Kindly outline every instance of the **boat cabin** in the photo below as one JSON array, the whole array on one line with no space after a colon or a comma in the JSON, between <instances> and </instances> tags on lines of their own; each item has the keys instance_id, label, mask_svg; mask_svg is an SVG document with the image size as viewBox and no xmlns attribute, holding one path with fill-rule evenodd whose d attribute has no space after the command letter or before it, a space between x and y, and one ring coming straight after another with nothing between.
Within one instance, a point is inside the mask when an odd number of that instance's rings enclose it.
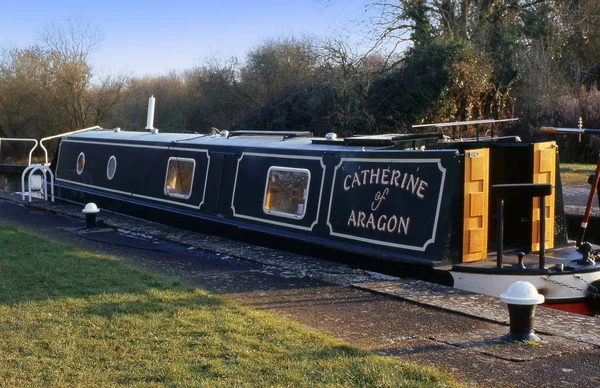
<instances>
[{"instance_id":1,"label":"boat cabin","mask_svg":"<svg viewBox=\"0 0 600 388\"><path fill-rule=\"evenodd\" d=\"M186 228L224 232L257 233L267 239L276 238L363 255L380 260L437 267L481 261L496 253L498 199L491 187L498 184L529 183L546 183L555 188L545 200L545 248L567 243L557 167L557 148L554 142L537 143L521 142L517 137L468 139L463 141L445 139L441 132L368 136L314 138L306 132L261 132L245 131L199 134L90 130L63 137L51 168L55 173L56 196L79 203L95 202L102 209L124 213ZM517 193L504 198L504 247L536 252L540 247L540 199Z\"/></svg>"}]
</instances>

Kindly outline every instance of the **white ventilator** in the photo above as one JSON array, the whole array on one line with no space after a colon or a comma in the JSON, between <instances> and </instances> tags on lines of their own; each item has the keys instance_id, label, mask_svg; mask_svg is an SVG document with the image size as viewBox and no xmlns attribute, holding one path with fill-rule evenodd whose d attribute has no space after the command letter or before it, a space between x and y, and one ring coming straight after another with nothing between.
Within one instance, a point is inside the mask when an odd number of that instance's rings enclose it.
<instances>
[{"instance_id":1,"label":"white ventilator","mask_svg":"<svg viewBox=\"0 0 600 388\"><path fill-rule=\"evenodd\" d=\"M148 130L152 131L154 133L155 129L153 126L155 107L155 99L152 95L149 99L148 107L147 120L147 125L145 129Z\"/></svg>"}]
</instances>

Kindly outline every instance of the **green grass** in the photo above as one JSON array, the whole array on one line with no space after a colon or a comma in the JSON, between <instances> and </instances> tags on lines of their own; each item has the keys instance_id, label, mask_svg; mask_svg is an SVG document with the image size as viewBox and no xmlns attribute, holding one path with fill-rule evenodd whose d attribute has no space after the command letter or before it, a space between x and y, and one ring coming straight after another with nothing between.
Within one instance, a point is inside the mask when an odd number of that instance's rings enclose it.
<instances>
[{"instance_id":1,"label":"green grass","mask_svg":"<svg viewBox=\"0 0 600 388\"><path fill-rule=\"evenodd\" d=\"M366 351L354 348L279 317L237 306L199 290L187 288L174 281L143 272L106 257L76 250L71 247L50 242L0 223L0 386L174 386L361 386L456 386L456 381L432 369L377 356Z\"/></svg>"},{"instance_id":2,"label":"green grass","mask_svg":"<svg viewBox=\"0 0 600 388\"><path fill-rule=\"evenodd\" d=\"M578 172L582 173L593 174L596 168L595 164L570 163L569 163L561 163L560 165L560 169L561 171L572 172Z\"/></svg>"},{"instance_id":3,"label":"green grass","mask_svg":"<svg viewBox=\"0 0 600 388\"><path fill-rule=\"evenodd\" d=\"M563 163L560 163L561 180L563 187L568 188L589 188L590 185L587 182L589 175L594 174L596 166L591 164Z\"/></svg>"}]
</instances>

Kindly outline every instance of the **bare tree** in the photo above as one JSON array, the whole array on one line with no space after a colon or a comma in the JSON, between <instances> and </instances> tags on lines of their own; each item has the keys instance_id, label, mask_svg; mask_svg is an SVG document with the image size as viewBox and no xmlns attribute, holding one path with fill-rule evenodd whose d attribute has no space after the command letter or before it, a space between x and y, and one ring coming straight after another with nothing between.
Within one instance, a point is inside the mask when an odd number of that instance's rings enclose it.
<instances>
[{"instance_id":1,"label":"bare tree","mask_svg":"<svg viewBox=\"0 0 600 388\"><path fill-rule=\"evenodd\" d=\"M130 84L131 80L126 76L121 73L116 75L110 75L105 77L91 87L92 102L94 111L94 118L92 124L100 125L112 117L121 101L131 92ZM116 122L115 126L120 125Z\"/></svg>"},{"instance_id":2,"label":"bare tree","mask_svg":"<svg viewBox=\"0 0 600 388\"><path fill-rule=\"evenodd\" d=\"M252 92L247 94L254 96L256 102L262 102L292 85L301 83L314 76L316 70L318 57L317 49L313 41L309 36L301 39L290 38L277 40L268 40L249 52L247 56L246 64L241 70L241 79Z\"/></svg>"},{"instance_id":3,"label":"bare tree","mask_svg":"<svg viewBox=\"0 0 600 388\"><path fill-rule=\"evenodd\" d=\"M91 57L102 41L101 35L98 29L79 19L68 19L67 21L50 25L40 32L41 47L45 50L49 66L48 71L50 75L49 96L52 105L62 119L62 130L71 130L85 127L91 124L99 124L117 104L126 90L128 78L123 75L107 76L103 78L95 77L91 61Z\"/></svg>"},{"instance_id":4,"label":"bare tree","mask_svg":"<svg viewBox=\"0 0 600 388\"><path fill-rule=\"evenodd\" d=\"M63 22L50 24L40 31L38 40L40 41L41 46L53 53L53 55L58 57L65 61L74 62L86 63L90 61L90 57L99 47L103 39L99 30L85 21L79 18L70 18Z\"/></svg>"},{"instance_id":5,"label":"bare tree","mask_svg":"<svg viewBox=\"0 0 600 388\"><path fill-rule=\"evenodd\" d=\"M46 70L48 66L44 51L37 47L33 47L26 49L4 49L0 56L0 128L3 135L15 137L36 137L43 133L45 129L52 127L56 118L49 110L47 95L49 78Z\"/></svg>"},{"instance_id":6,"label":"bare tree","mask_svg":"<svg viewBox=\"0 0 600 388\"><path fill-rule=\"evenodd\" d=\"M92 53L98 46L100 42L99 33L87 24L78 19L70 19L63 23L50 25L40 32L41 47L45 50L48 61L51 82L49 90L53 105L63 118L64 129L72 130L82 128L91 121L93 110L92 98L90 94L92 87L92 67L89 59Z\"/></svg>"},{"instance_id":7,"label":"bare tree","mask_svg":"<svg viewBox=\"0 0 600 388\"><path fill-rule=\"evenodd\" d=\"M213 57L205 61L203 65L192 70L188 75L188 95L192 101L192 109L188 118L188 123L194 130L207 131L212 127L225 128L230 128L235 120L257 102L259 92L245 84L241 79L239 62L237 58L221 58Z\"/></svg>"},{"instance_id":8,"label":"bare tree","mask_svg":"<svg viewBox=\"0 0 600 388\"><path fill-rule=\"evenodd\" d=\"M332 86L336 96L334 108L330 113L330 118L343 134L349 134L359 128L363 132L372 132L374 123L372 116L366 109L365 100L368 96L370 87L375 75L386 69L386 58L373 54L365 56L359 54L348 45L345 39L339 37L324 40L321 45L320 60L320 70L323 80Z\"/></svg>"},{"instance_id":9,"label":"bare tree","mask_svg":"<svg viewBox=\"0 0 600 388\"><path fill-rule=\"evenodd\" d=\"M187 128L186 117L190 109L191 100L187 97L187 76L173 72L162 76L137 78L131 79L127 86L125 95L116 93L111 96L120 98L115 113L106 121L112 125L121 127L128 130L143 131L146 125L148 98L153 95L156 99L155 126L164 132L175 131L182 131Z\"/></svg>"},{"instance_id":10,"label":"bare tree","mask_svg":"<svg viewBox=\"0 0 600 388\"><path fill-rule=\"evenodd\" d=\"M469 27L471 0L375 0L364 3L367 14L373 15L363 22L371 26L371 35L373 39L372 52L385 47L391 52L406 48L409 43L417 47L430 41L433 37L442 35L450 39L467 39Z\"/></svg>"},{"instance_id":11,"label":"bare tree","mask_svg":"<svg viewBox=\"0 0 600 388\"><path fill-rule=\"evenodd\" d=\"M109 114L126 90L127 77L120 75L102 78L94 77L93 69L91 65L91 55L100 43L100 35L96 29L77 19L71 19L64 23L51 25L40 33L40 43L25 49L3 50L0 63L0 126L5 134L17 135L27 137L37 137L80 128L97 123Z\"/></svg>"}]
</instances>

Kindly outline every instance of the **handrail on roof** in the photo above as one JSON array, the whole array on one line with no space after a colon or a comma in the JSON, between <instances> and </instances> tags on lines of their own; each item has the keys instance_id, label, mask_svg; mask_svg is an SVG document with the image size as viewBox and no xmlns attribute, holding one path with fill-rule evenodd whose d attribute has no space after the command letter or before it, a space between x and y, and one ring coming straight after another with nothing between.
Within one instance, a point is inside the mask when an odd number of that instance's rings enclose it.
<instances>
[{"instance_id":1,"label":"handrail on roof","mask_svg":"<svg viewBox=\"0 0 600 388\"><path fill-rule=\"evenodd\" d=\"M457 122L437 123L426 124L412 125L412 128L427 127L431 126L436 127L447 127L451 126L470 125L481 124L496 123L505 122L518 121L520 118L512 118L508 119L485 119L481 120L461 121Z\"/></svg>"},{"instance_id":2,"label":"handrail on roof","mask_svg":"<svg viewBox=\"0 0 600 388\"><path fill-rule=\"evenodd\" d=\"M19 141L30 142L34 142L34 146L31 149L29 153L28 165L31 165L32 154L34 150L37 146L39 142L35 139L27 138L1 138L0 136L0 146L1 146L2 140L7 141ZM0 153L1 151L1 147L0 148Z\"/></svg>"},{"instance_id":3,"label":"handrail on roof","mask_svg":"<svg viewBox=\"0 0 600 388\"><path fill-rule=\"evenodd\" d=\"M78 130L63 133L43 138L40 140L39 144L44 151L45 155L45 164L48 165L48 154L47 150L44 146L43 143L44 141L62 137L81 132L95 130L99 129L103 129L102 127L98 126L92 126L94 127L90 127Z\"/></svg>"},{"instance_id":4,"label":"handrail on roof","mask_svg":"<svg viewBox=\"0 0 600 388\"><path fill-rule=\"evenodd\" d=\"M313 137L312 132L304 131L269 131L247 130L238 130L234 131L229 131L228 137L239 136L283 136L287 138L296 137Z\"/></svg>"},{"instance_id":5,"label":"handrail on roof","mask_svg":"<svg viewBox=\"0 0 600 388\"><path fill-rule=\"evenodd\" d=\"M443 123L421 124L417 125L413 125L412 128L428 127L432 126L436 128L447 127L452 127L452 140L455 140L455 133L456 131L454 127L464 125L492 124L491 129L491 134L494 138L494 124L497 123L509 122L518 121L520 118L511 118L509 119L488 119L478 120L464 121ZM479 140L479 130L476 130L476 136L478 142Z\"/></svg>"}]
</instances>

